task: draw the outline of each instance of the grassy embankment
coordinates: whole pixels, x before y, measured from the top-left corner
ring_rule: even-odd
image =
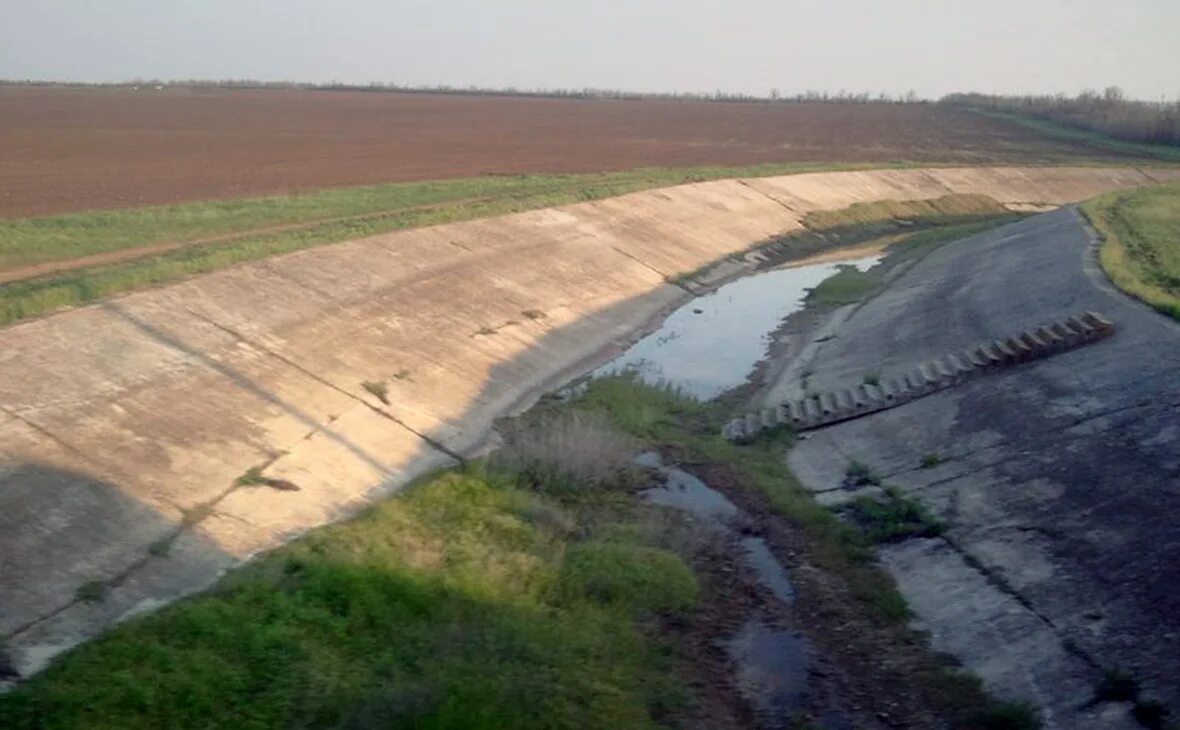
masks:
[[[1099,253],[1101,264],[1111,279],[1119,288],[1173,318],[1180,319],[1180,182],[1160,186],[1107,194],[1084,203],[1081,209],[1104,240]]]
[[[640,446],[658,446],[687,464],[723,464],[805,538],[804,562],[837,578],[856,613],[910,648],[923,640],[904,625],[909,612],[890,580],[873,562],[871,525],[862,530],[816,504],[785,468],[783,456],[793,440],[788,430],[749,446],[734,446],[717,435],[725,410],[622,377],[596,381],[574,402],[545,401],[529,416],[540,441],[509,437],[508,456],[427,478],[352,521],[321,529],[232,573],[210,592],[124,624],[105,637],[70,652],[50,669],[0,700],[0,725],[15,728],[235,727],[630,728],[682,725],[696,700],[682,679],[687,658],[666,627],[692,625],[698,586],[692,571],[693,541],[683,522],[635,499],[629,456]],[[914,685],[953,728],[1023,727],[1024,709],[990,703],[975,680],[932,658],[914,670]]]
[[[164,284],[237,264],[319,245],[388,232],[606,198],[640,190],[724,178],[766,176],[816,171],[888,167],[892,165],[779,164],[732,168],[645,169],[619,173],[511,176],[343,188],[299,195],[205,202],[0,221],[0,273],[103,255],[135,254],[134,250],[161,245],[169,249],[117,262],[104,262],[0,285],[0,325],[140,288]]]

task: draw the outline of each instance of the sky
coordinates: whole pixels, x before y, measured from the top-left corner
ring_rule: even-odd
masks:
[[[108,82],[145,78],[294,81],[535,88],[592,88],[643,91],[795,93],[812,90],[902,93],[913,90],[927,99],[963,90],[999,93],[1069,93],[1116,84],[1135,99],[1180,98],[1180,0],[815,0],[395,0],[0,0],[0,78]]]

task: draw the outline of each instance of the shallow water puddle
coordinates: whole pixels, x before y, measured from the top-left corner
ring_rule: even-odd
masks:
[[[744,383],[751,370],[765,355],[770,335],[784,318],[801,309],[807,292],[838,271],[841,266],[852,266],[864,270],[878,263],[883,255],[879,254],[778,269],[746,277],[724,285],[714,292],[695,298],[672,313],[659,329],[636,343],[618,358],[596,370],[595,376],[631,371],[650,384],[665,382],[700,400],[707,400]]]
[[[768,718],[783,718],[789,710],[801,708],[807,688],[809,661],[807,643],[798,633],[772,628],[759,614],[752,614],[737,633],[718,642],[726,651],[735,666],[735,683],[744,697],[759,714]],[[736,537],[737,529],[734,524],[742,514],[735,504],[698,478],[680,469],[665,465],[655,452],[646,452],[636,457],[636,463],[660,472],[663,485],[643,491],[642,497],[653,503],[688,512],[698,518],[703,528]],[[787,570],[771,551],[765,540],[757,537],[747,537],[740,540],[746,563],[756,574],[759,582],[779,601],[789,605],[794,599],[795,593]]]
[[[739,689],[759,714],[769,718],[781,718],[802,705],[806,694],[808,675],[807,644],[801,636],[793,632],[773,629],[767,626],[760,617],[752,617],[736,635],[723,643],[737,667],[735,679]]]

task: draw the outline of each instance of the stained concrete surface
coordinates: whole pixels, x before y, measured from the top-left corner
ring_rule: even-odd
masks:
[[[1077,211],[1063,209],[942,247],[900,276],[888,289],[846,318],[832,339],[811,348],[809,387],[820,390],[858,384],[865,373],[899,374],[930,357],[1083,310],[1098,310],[1119,327],[1113,338],[1057,357],[1012,368],[888,411],[816,431],[795,448],[789,460],[794,473],[829,503],[842,501],[840,485],[849,462],[859,460],[930,507],[950,525],[946,539],[914,541],[884,550],[883,559],[938,648],[956,654],[1001,696],[1032,701],[1044,710],[1048,728],[1133,727],[1124,706],[1085,706],[1104,668],[1125,668],[1143,683],[1146,692],[1180,711],[1180,415],[1180,325],[1113,290],[1095,264],[1095,242]],[[933,469],[920,467],[925,454],[937,454],[943,461]]]

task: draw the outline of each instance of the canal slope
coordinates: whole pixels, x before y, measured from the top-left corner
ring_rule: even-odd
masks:
[[[20,673],[34,672],[53,655],[121,619],[207,585],[225,569],[312,527],[341,517],[433,468],[456,461],[482,447],[494,419],[528,404],[547,389],[604,361],[657,316],[688,296],[679,278],[800,226],[804,214],[868,201],[930,199],[957,193],[979,193],[1011,206],[1071,203],[1111,189],[1147,184],[1165,172],[1098,168],[974,168],[831,173],[695,184],[565,207],[373,237],[257,262],[0,330],[0,628]]]

